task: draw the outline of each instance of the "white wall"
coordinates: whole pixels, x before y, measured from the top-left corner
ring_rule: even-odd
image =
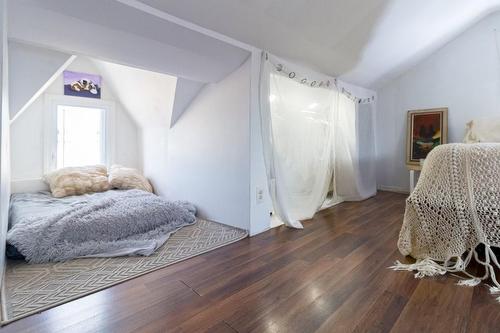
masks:
[[[167,181],[167,197],[176,200],[189,200],[197,206],[200,216],[226,224],[248,230],[250,223],[250,150],[249,134],[250,98],[250,64],[248,60],[243,66],[218,83],[205,86],[183,115],[170,130],[168,146]]]
[[[70,54],[64,53],[20,43],[9,41],[9,72],[10,70],[9,89],[10,119],[14,119],[17,113],[21,112],[43,92],[57,77],[62,69],[66,67],[75,58]]]
[[[62,75],[59,75],[43,94],[32,103],[11,125],[11,152],[12,180],[15,184],[21,181],[40,179],[44,172],[43,126],[44,122],[44,100],[45,94],[58,95],[63,95],[63,84]],[[129,115],[108,88],[105,75],[103,77],[101,99],[115,101],[115,138],[116,142],[115,149],[115,163],[137,168],[142,168],[140,145],[140,133],[136,125]],[[78,57],[68,68],[68,70],[100,74],[92,62],[83,57]]]
[[[8,91],[8,78],[7,29],[6,0],[0,0],[0,286],[3,282],[3,278],[5,262],[5,251],[6,237],[8,222],[8,210],[10,199],[10,192],[9,135],[9,114]]]
[[[500,12],[487,17],[409,71],[382,87],[378,89],[378,101],[376,117],[377,147],[378,158],[377,169],[377,180],[379,188],[405,191],[409,189],[409,174],[405,165],[406,143],[406,114],[408,110],[441,107],[449,107],[449,142],[462,142],[465,132],[465,124],[472,119],[498,116],[500,112],[500,56],[499,52],[500,38],[495,30],[500,30]]]
[[[155,127],[149,126],[141,129],[142,135],[142,147],[143,169],[144,175],[148,178],[154,189],[155,193],[161,196],[167,196],[170,186],[167,174],[168,158],[169,126],[159,126]]]
[[[271,218],[270,213],[273,209],[272,202],[270,197],[264,158],[261,128],[260,107],[260,86],[261,52],[253,51],[250,59],[251,63],[250,112],[250,229],[249,231],[251,236],[267,230],[271,227]],[[262,199],[258,199],[260,196],[262,192]]]

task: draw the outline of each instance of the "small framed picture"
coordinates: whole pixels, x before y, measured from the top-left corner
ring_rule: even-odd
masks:
[[[63,71],[64,91],[64,95],[76,96],[81,97],[95,98],[100,99],[101,97],[101,76],[93,74],[84,73],[69,71]]]
[[[407,122],[407,153],[406,164],[411,169],[420,169],[422,162],[427,156],[432,149],[439,145],[447,143],[447,118],[448,108],[434,108],[436,109],[414,110],[408,111]]]

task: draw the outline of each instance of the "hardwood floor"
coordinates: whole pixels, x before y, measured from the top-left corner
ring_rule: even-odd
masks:
[[[403,215],[405,195],[381,192],[374,198],[358,203],[345,203],[321,212],[312,220],[304,223],[305,229],[300,231],[281,227],[141,277],[5,326],[0,332],[260,332],[500,332],[500,306],[484,287],[469,288],[456,286],[456,279],[449,277],[430,278],[418,280],[409,272],[397,272],[387,269],[396,259],[405,260],[397,251],[396,242]]]

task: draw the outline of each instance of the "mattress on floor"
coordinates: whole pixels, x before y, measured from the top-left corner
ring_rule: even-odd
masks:
[[[73,205],[81,203],[91,198],[106,198],[112,196],[113,189],[112,191],[64,197],[65,198],[54,198],[50,192],[43,191],[36,193],[20,193],[12,194],[10,204],[8,229],[10,230],[17,222],[21,221],[23,217],[28,216],[33,217],[33,221],[47,217],[64,211]],[[7,257],[11,259],[24,259],[24,256],[18,251],[16,247],[8,243],[7,242],[6,253]]]
[[[173,233],[181,228],[196,222],[196,209],[191,203],[180,201],[172,202],[148,192],[134,189],[130,190],[113,190],[104,192],[60,198],[53,198],[49,192],[12,194],[9,216],[9,230],[7,234],[7,254],[9,258],[23,258],[22,253],[30,263],[37,263],[65,260],[84,257],[108,257],[128,255],[150,255],[164,243]]]

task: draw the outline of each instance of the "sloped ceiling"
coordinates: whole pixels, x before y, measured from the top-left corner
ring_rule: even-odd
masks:
[[[206,84],[201,82],[194,81],[181,78],[178,78],[176,86],[175,97],[172,113],[170,127],[174,126],[191,103],[198,95],[202,89]]]
[[[12,121],[36,99],[74,59],[73,55],[15,42],[9,42],[9,101],[10,119]]]
[[[94,59],[91,60],[105,79],[108,86],[119,101],[138,125],[144,130],[155,127],[166,127],[170,126],[170,122],[173,104],[174,102],[177,78],[172,76],[116,64]]]
[[[305,64],[332,76],[339,76],[346,81],[368,87],[376,86],[398,75],[436,50],[483,17],[497,9],[500,4],[500,0],[431,0],[419,1],[397,0],[317,0],[313,1],[295,0],[210,0],[139,0],[143,3],[178,17],[300,63]]]
[[[92,0],[78,1],[56,0],[10,0],[8,8],[9,24],[8,29],[9,39],[42,46],[72,54],[82,55],[167,74],[201,82],[217,82],[236,70],[250,56],[248,51],[158,17],[149,14],[114,0]]]

